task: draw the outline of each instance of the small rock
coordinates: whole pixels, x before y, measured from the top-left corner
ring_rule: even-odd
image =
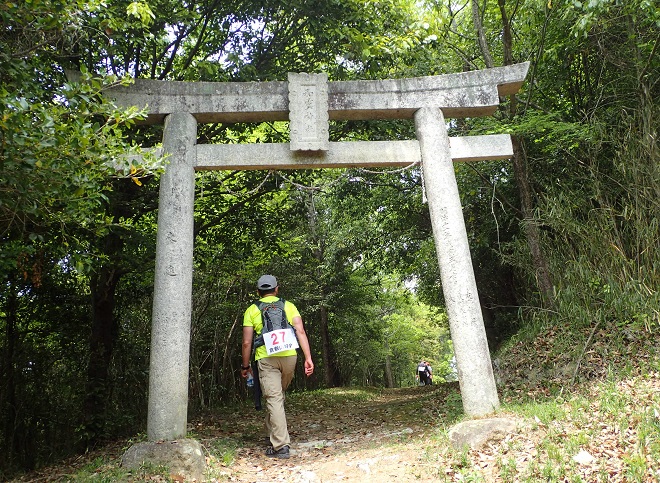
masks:
[[[301,472],[301,483],[313,483],[319,481],[319,479],[315,472],[305,470]]]
[[[579,464],[583,465],[587,465],[593,462],[596,459],[590,453],[583,449],[581,449],[578,454],[573,457],[573,460]]]
[[[518,426],[518,422],[512,419],[504,418],[490,418],[484,419],[465,421],[456,425],[450,429],[448,435],[453,447],[457,449],[462,449],[466,445],[472,449],[478,449],[484,446],[487,442],[501,440],[508,434],[516,431]]]
[[[400,431],[396,431],[392,432],[386,434],[386,436],[400,436],[406,434],[412,434],[413,432],[413,430],[412,429],[407,427]]]
[[[358,463],[357,467],[361,470],[365,472],[366,474],[370,474],[370,467],[368,464],[364,463]]]

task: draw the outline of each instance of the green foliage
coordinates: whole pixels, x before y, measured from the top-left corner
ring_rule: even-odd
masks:
[[[72,474],[68,475],[69,481],[76,482],[83,482],[92,480],[104,483],[110,483],[116,481],[129,481],[131,476],[131,472],[115,465],[104,457],[97,457]],[[145,466],[140,469],[139,473],[145,477],[151,474],[167,474],[166,468]]]
[[[657,91],[657,83],[650,80],[660,69],[657,54],[657,12],[646,2],[595,2],[551,2],[523,20],[513,17],[513,21],[526,27],[531,43],[515,38],[514,55],[532,44],[539,45],[529,80],[519,95],[518,116],[505,124],[504,130],[523,137],[525,153],[534,190],[535,216],[554,279],[558,313],[544,312],[537,315],[547,322],[565,324],[567,320],[577,324],[612,323],[626,332],[625,326],[635,325],[634,331],[652,331],[659,318],[653,308],[657,303],[658,217],[658,150],[651,140],[658,129],[657,107],[648,96]],[[535,305],[536,294],[523,288],[534,287],[538,274],[532,267],[527,240],[510,221],[511,211],[507,217],[497,204],[492,216],[497,222],[498,255],[521,282],[517,297],[524,297],[528,305]],[[491,191],[503,207],[516,205],[516,192],[510,192],[501,176],[492,182]],[[488,132],[498,131],[504,125],[483,119],[469,126]],[[594,293],[594,285],[610,287],[610,293]],[[484,22],[488,24],[496,13],[486,9]],[[483,216],[474,214],[474,221],[492,223]],[[570,29],[576,36],[565,36]]]
[[[10,3],[1,11],[6,28],[0,37],[1,116],[0,121],[0,168],[3,174],[0,184],[0,229],[5,247],[0,255],[0,267],[3,273],[16,268],[39,284],[40,272],[29,268],[36,254],[48,246],[56,258],[68,257],[72,265],[89,262],[80,255],[86,244],[85,237],[101,236],[107,231],[109,221],[103,215],[102,206],[107,202],[111,179],[126,176],[136,180],[158,166],[146,157],[143,165],[133,167],[128,155],[137,153],[139,148],[128,140],[126,132],[143,114],[132,108],[119,110],[102,96],[103,90],[114,84],[125,81],[110,77],[100,78],[84,72],[80,80],[64,82],[62,68],[57,62],[58,51],[81,27],[80,11],[94,12],[99,6],[97,2],[47,2],[33,1],[28,4]],[[57,16],[52,15],[53,10],[60,10]]]
[[[417,364],[420,360],[424,359],[432,366],[434,383],[441,383],[456,379],[455,370],[452,365],[453,351],[448,329],[448,322],[446,314],[410,300],[408,303],[401,301],[396,302],[397,311],[385,318],[386,327],[383,335],[389,348],[392,359],[395,363],[394,368],[399,376],[402,385],[411,385],[415,383],[414,377]]]
[[[216,459],[222,466],[230,466],[235,460],[238,447],[235,441],[228,439],[219,438],[212,441],[212,444],[207,449],[211,457]]]
[[[4,24],[0,36],[0,173],[0,237],[2,244],[0,255],[0,304],[3,356],[0,366],[0,380],[4,389],[0,397],[3,433],[1,441],[2,464],[9,469],[36,467],[51,458],[72,453],[78,440],[85,386],[90,291],[88,274],[105,254],[95,249],[94,244],[127,221],[107,215],[106,210],[120,181],[137,185],[159,167],[156,159],[146,157],[141,164],[133,164],[128,156],[139,152],[139,146],[131,142],[127,132],[143,114],[132,108],[119,110],[103,96],[104,89],[124,81],[111,77],[102,78],[82,71],[80,78],[65,80],[60,59],[83,25],[83,10],[92,14],[101,6],[99,2],[30,1],[5,3],[0,8]]]
[[[145,27],[149,27],[153,22],[155,15],[147,3],[141,2],[133,2],[127,6],[126,12],[129,16],[133,16],[139,19]]]

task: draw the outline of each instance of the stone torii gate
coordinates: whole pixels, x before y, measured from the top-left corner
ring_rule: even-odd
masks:
[[[421,163],[455,355],[464,410],[470,417],[492,413],[499,405],[454,169],[453,161],[508,159],[513,153],[509,135],[476,136],[449,138],[444,117],[460,118],[491,115],[500,103],[500,97],[517,93],[526,75],[529,63],[455,74],[391,80],[328,82],[326,74],[288,74],[288,81],[254,83],[180,82],[137,80],[134,86],[114,89],[108,93],[118,105],[148,107],[147,123],[164,123],[163,152],[170,154],[170,162],[161,178],[152,323],[147,434],[150,441],[173,440],[186,436],[187,418],[193,255],[193,217],[195,170],[287,169],[406,166],[416,162]],[[197,145],[197,123],[226,122],[252,122],[290,120],[290,144]],[[353,142],[328,142],[328,120],[396,119],[414,119],[417,139],[405,141]]]

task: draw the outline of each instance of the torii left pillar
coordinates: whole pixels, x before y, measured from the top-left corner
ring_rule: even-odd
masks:
[[[122,457],[122,467],[139,468],[145,461],[168,466],[172,472],[200,481],[204,479],[206,466],[203,448],[198,441],[186,438],[187,422],[190,333],[191,329],[194,222],[193,214],[196,153],[197,122],[192,114],[185,112],[174,112],[166,116],[162,146],[169,162],[160,180],[159,205],[151,339],[147,428],[148,441],[132,445]]]
[[[187,430],[187,418],[190,339],[190,324],[192,312],[192,291],[194,224],[195,145],[197,138],[197,122],[190,113],[177,112],[166,116],[163,139],[163,151],[169,155],[167,167],[161,179],[160,188],[152,323],[147,432],[149,441],[172,440],[185,437]]]

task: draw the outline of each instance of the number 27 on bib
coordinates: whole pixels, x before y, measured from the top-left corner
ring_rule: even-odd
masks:
[[[280,329],[264,334],[264,340],[267,353],[269,356],[283,351],[297,349],[299,345],[294,332],[292,328],[288,328],[286,329]]]

